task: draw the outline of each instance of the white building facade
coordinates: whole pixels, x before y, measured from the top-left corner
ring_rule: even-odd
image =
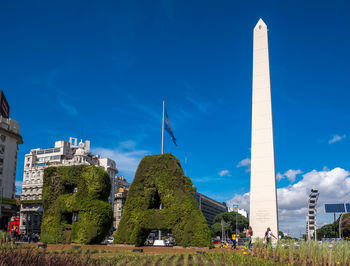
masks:
[[[25,155],[24,169],[22,190],[21,199],[20,224],[20,231],[26,233],[40,232],[42,212],[42,203],[41,205],[43,183],[44,169],[48,167],[55,166],[89,165],[93,165],[101,167],[109,174],[111,182],[111,190],[109,200],[113,210],[114,206],[114,193],[115,189],[114,180],[115,176],[118,172],[116,166],[116,162],[108,158],[100,158],[100,156],[91,154],[90,151],[90,141],[86,140],[84,143],[81,139],[78,145],[76,138],[70,138],[69,142],[63,140],[55,142],[55,146],[53,148],[43,149],[34,149],[30,151],[30,153]]]
[[[118,227],[120,222],[123,210],[127,196],[128,192],[128,188],[125,188],[121,187],[116,191],[115,195],[114,210],[114,216],[113,227],[117,230]]]
[[[18,149],[18,145],[23,143],[22,136],[21,138],[19,124],[17,121],[10,118],[6,118],[0,115],[0,190],[1,204],[0,209],[1,225],[1,229],[5,228],[10,217],[16,214],[15,206],[13,204],[9,204],[11,200],[14,201],[16,190],[15,182],[16,176],[17,157]]]
[[[114,213],[113,226],[116,230],[118,228],[121,218],[126,199],[127,195],[130,185],[127,181],[123,176],[116,176],[114,181],[115,185],[115,194],[114,209]]]

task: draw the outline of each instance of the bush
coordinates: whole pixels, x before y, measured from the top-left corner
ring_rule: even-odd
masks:
[[[78,166],[70,166],[50,167],[45,169],[44,173],[43,196],[43,217],[41,229],[41,238],[44,243],[67,243],[71,242],[88,244],[101,242],[108,233],[111,227],[113,218],[112,209],[108,202],[108,198],[111,187],[109,176],[106,172],[99,167],[82,165]],[[72,223],[73,214],[77,214],[78,220]]]
[[[8,198],[1,198],[1,203],[4,204],[14,205],[18,205],[18,201],[17,203],[16,199]]]
[[[147,156],[143,158],[139,165],[133,182],[131,185],[124,207],[122,216],[115,239],[115,243],[123,243],[139,245],[143,245],[148,235],[152,229],[171,230],[174,237],[178,245],[185,246],[211,246],[210,232],[205,219],[196,202],[194,195],[195,191],[190,178],[185,176],[178,159],[169,153],[168,154]],[[163,203],[163,209],[159,210],[160,203]]]

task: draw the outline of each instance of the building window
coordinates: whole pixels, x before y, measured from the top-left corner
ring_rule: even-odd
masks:
[[[47,149],[44,151],[46,155],[48,153],[53,153],[53,149]]]
[[[1,169],[0,167],[0,175],[2,175],[3,171],[2,167]]]
[[[3,165],[4,159],[2,158],[0,158],[0,165]]]
[[[6,139],[6,136],[2,135],[0,135],[0,138],[3,143]]]
[[[51,160],[59,160],[60,158],[60,156],[58,155],[54,156],[51,156]]]
[[[0,154],[4,154],[5,150],[5,146],[4,145],[0,145]]]

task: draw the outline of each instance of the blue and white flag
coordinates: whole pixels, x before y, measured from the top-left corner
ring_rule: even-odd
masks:
[[[176,146],[177,146],[176,139],[174,135],[171,127],[170,124],[166,110],[165,109],[164,124],[164,129],[168,132],[172,139],[175,145]]]

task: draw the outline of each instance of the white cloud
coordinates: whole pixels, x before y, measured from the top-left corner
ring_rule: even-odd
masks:
[[[284,174],[278,173],[277,172],[276,179],[279,181],[284,178],[286,178],[292,183],[294,183],[296,178],[296,174],[297,175],[301,173],[303,172],[300,170],[288,169],[290,170],[287,170]]]
[[[237,164],[236,168],[237,166],[237,168],[241,167],[245,167],[250,166],[251,160],[250,158],[247,158],[242,160]]]
[[[314,170],[303,175],[302,180],[292,185],[277,189],[277,194],[280,231],[289,232],[296,236],[300,236],[300,233],[305,233],[305,218],[307,214],[307,205],[309,194],[311,189],[318,189],[320,193],[318,200],[317,223],[320,225],[333,222],[333,215],[325,214],[324,207],[324,203],[335,203],[350,202],[350,172],[344,169],[338,167],[331,170],[318,171]],[[231,200],[227,201],[227,204],[238,204],[240,208],[244,208],[249,211],[249,192],[242,195],[236,194]]]
[[[283,179],[284,175],[280,173],[277,173],[276,178],[279,182],[281,179]]]
[[[230,170],[223,170],[218,173],[221,177],[224,176],[231,176],[230,172],[228,171]]]
[[[339,141],[347,137],[346,136],[345,134],[341,136],[337,135],[335,135],[330,139],[328,143],[331,144]]]
[[[244,209],[248,211],[249,211],[250,199],[250,193],[248,192],[242,195],[238,194],[237,194],[230,200],[226,202],[228,207],[232,207],[232,205],[239,205],[239,209]]]
[[[236,166],[238,168],[242,167],[246,168],[245,171],[248,172],[250,171],[251,160],[250,158],[246,158],[244,159],[239,162],[238,163]]]
[[[330,169],[326,166],[324,166],[323,169],[323,171],[329,171]]]
[[[132,141],[124,141],[126,142],[121,142],[117,148],[113,149],[104,148],[100,147],[92,149],[92,152],[101,156],[110,158],[116,161],[117,167],[120,174],[125,176],[129,181],[132,180],[134,176],[139,163],[144,156],[151,153],[146,150],[135,150],[136,143]]]

